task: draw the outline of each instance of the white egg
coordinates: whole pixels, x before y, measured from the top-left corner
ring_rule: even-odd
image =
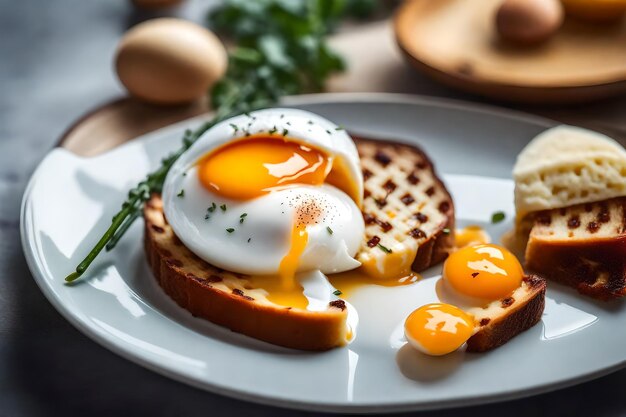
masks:
[[[272,132],[276,134],[287,131],[288,140],[323,151],[335,163],[341,163],[348,173],[358,192],[358,196],[362,196],[363,182],[356,147],[347,133],[328,121],[312,113],[290,109],[268,109],[233,118],[218,124],[205,133],[173,166],[165,182],[163,192],[164,211],[168,221],[177,235],[186,246],[202,259],[223,269],[246,274],[278,274],[281,262],[290,250],[294,222],[299,214],[312,209],[317,215],[305,228],[309,238],[299,259],[297,271],[319,270],[325,273],[334,273],[356,268],[361,264],[353,258],[364,236],[364,225],[359,207],[360,199],[356,201],[344,192],[329,184],[317,185],[295,185],[268,193],[249,200],[234,200],[207,189],[199,179],[197,163],[208,153],[233,141],[254,140],[254,135]]]

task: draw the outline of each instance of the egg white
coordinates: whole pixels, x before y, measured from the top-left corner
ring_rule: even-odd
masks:
[[[166,182],[176,176],[180,175],[193,165],[205,154],[228,143],[244,140],[254,140],[254,135],[261,134],[274,134],[278,137],[283,136],[284,131],[289,139],[325,152],[334,160],[343,164],[347,169],[351,180],[356,185],[359,197],[363,195],[363,180],[357,148],[352,139],[343,128],[320,116],[310,112],[296,109],[279,108],[261,110],[238,116],[222,121],[211,128],[200,137],[179,159],[171,169]],[[358,199],[357,205],[361,205],[362,201]]]
[[[356,147],[348,135],[330,122],[312,113],[290,109],[268,109],[233,118],[216,125],[204,134],[174,165],[167,176],[162,193],[164,211],[167,219],[176,234],[189,249],[201,258],[215,266],[238,273],[265,275],[278,273],[280,263],[291,247],[290,239],[298,205],[314,202],[322,211],[317,223],[307,226],[308,242],[300,259],[298,272],[318,270],[324,273],[334,273],[356,268],[361,264],[353,258],[364,236],[364,224],[358,205],[346,194],[332,185],[312,186],[294,186],[245,201],[227,199],[206,189],[199,181],[197,161],[209,152],[227,143],[237,140],[248,140],[248,135],[288,130],[288,137],[321,150],[335,158],[342,159],[354,181],[361,191],[363,184]],[[208,211],[208,207],[215,207],[214,211]],[[223,204],[227,210],[220,209]],[[184,195],[178,196],[183,189]]]

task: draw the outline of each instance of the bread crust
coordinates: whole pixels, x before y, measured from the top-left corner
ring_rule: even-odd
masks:
[[[538,276],[534,275],[530,275],[523,278],[524,283],[527,284],[531,292],[524,301],[513,304],[505,315],[491,319],[487,324],[481,326],[479,330],[467,341],[467,352],[484,352],[498,347],[504,344],[517,335],[532,327],[540,321],[545,307],[545,303],[546,281]]]
[[[626,235],[605,239],[590,239],[584,242],[571,243],[565,242],[554,242],[531,238],[527,247],[526,257],[528,269],[546,276],[553,280],[577,289],[579,293],[601,300],[605,301],[626,296]]]
[[[388,148],[392,148],[394,152],[405,155],[411,155],[415,159],[421,160],[424,164],[418,168],[420,172],[428,172],[428,178],[432,178],[438,197],[437,205],[442,207],[441,203],[445,203],[445,208],[440,210],[446,220],[437,225],[437,229],[418,245],[417,251],[411,269],[416,272],[420,272],[445,260],[455,246],[454,232],[455,228],[455,210],[453,200],[443,182],[437,174],[433,163],[426,153],[418,146],[401,142],[358,137],[353,137],[357,147],[362,146],[375,145],[377,149],[384,151]],[[368,184],[366,179],[365,184],[366,194],[365,198],[368,198]]]
[[[160,196],[154,194],[144,207],[145,227],[144,243],[147,260],[156,279],[164,291],[178,304],[194,315],[248,336],[274,344],[294,349],[320,351],[346,344],[347,326],[347,310],[343,302],[337,302],[330,305],[328,310],[318,312],[259,303],[243,290],[236,288],[229,292],[217,288],[212,281],[219,278],[220,271],[199,259],[178,241],[164,218]],[[202,275],[189,272],[189,258],[208,271]],[[164,241],[173,245],[164,245]]]
[[[529,270],[545,276],[550,279],[575,288],[582,294],[605,301],[626,296],[626,198],[622,197],[595,203],[584,204],[536,213],[526,249],[526,265]]]

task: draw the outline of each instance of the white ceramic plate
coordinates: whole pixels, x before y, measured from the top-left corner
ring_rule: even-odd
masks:
[[[173,303],[157,286],[146,265],[141,246],[142,224],[138,221],[115,251],[102,255],[79,285],[67,286],[63,280],[109,224],[129,188],[155,167],[166,152],[178,146],[182,131],[201,122],[195,119],[158,131],[95,158],[80,158],[63,149],[52,150],[36,171],[24,196],[21,227],[24,251],[35,280],[51,303],[74,325],[97,342],[128,359],[173,378],[224,395],[285,407],[346,412],[392,411],[450,407],[520,397],[583,381],[623,367],[626,362],[626,309],[623,303],[597,303],[550,283],[546,311],[540,324],[486,355],[458,353],[440,358],[425,357],[409,348],[402,339],[402,321],[411,310],[434,299],[434,285],[440,266],[425,272],[425,279],[410,287],[390,288],[372,286],[363,289],[350,299],[360,313],[359,337],[349,346],[322,353],[306,353],[272,346],[237,334],[195,318]],[[434,160],[456,201],[458,224],[483,224],[496,240],[511,225],[513,183],[508,179],[515,157],[527,141],[553,123],[542,119],[456,102],[395,95],[320,95],[289,99],[286,104],[316,112],[360,134],[420,144]],[[507,221],[490,226],[490,214],[499,210],[507,212]]]

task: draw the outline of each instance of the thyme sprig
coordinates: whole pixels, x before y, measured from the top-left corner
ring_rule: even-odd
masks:
[[[214,118],[195,129],[186,131],[180,148],[163,159],[159,168],[150,174],[130,190],[118,213],[113,216],[111,223],[100,239],[74,271],[64,279],[69,283],[81,277],[101,251],[113,249],[133,223],[142,213],[144,203],[155,193],[160,193],[169,170],[179,157],[205,132],[216,124],[228,118],[275,104],[281,96],[321,90],[329,76],[344,69],[344,61],[327,45],[326,36],[344,16],[360,16],[365,9],[371,11],[374,2],[370,0],[300,0],[286,2],[282,0],[264,0],[252,1],[226,0],[223,5],[210,14],[209,22],[218,32],[231,38],[237,46],[229,53],[229,67],[227,73],[211,90],[211,103],[215,111]]]

